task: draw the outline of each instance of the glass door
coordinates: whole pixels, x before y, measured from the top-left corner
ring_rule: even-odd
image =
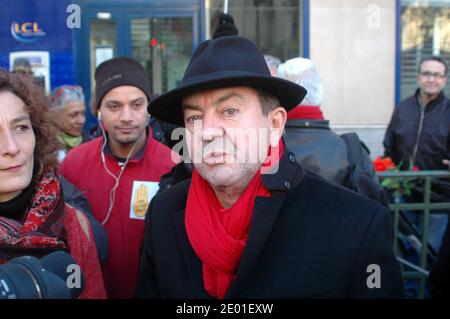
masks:
[[[82,6],[82,28],[75,32],[76,48],[75,54],[77,81],[84,87],[87,105],[92,103],[95,90],[95,81],[94,76],[96,67],[102,62],[113,57],[122,56],[132,57],[141,62],[147,72],[154,94],[160,94],[177,87],[180,82],[193,50],[203,36],[202,8],[200,0],[187,3],[183,1],[167,2],[163,7],[159,1],[146,0],[144,6],[143,1],[131,0],[118,0],[111,4],[101,4],[93,0],[86,0]],[[96,123],[96,119],[88,112],[86,127],[89,127]]]
[[[131,56],[141,62],[147,71],[152,89],[153,94],[161,94],[178,86],[183,76],[184,71],[188,63],[193,50],[193,17],[140,17],[130,19],[131,37]]]
[[[98,18],[90,20],[89,31],[89,49],[90,79],[90,83],[95,84],[94,76],[96,67],[103,62],[117,56],[117,24],[115,19],[107,18]],[[94,93],[95,85],[91,85],[91,94]]]

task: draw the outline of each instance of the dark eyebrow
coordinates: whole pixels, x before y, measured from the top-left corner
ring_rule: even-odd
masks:
[[[20,122],[26,120],[30,120],[30,119],[29,115],[22,115],[24,116],[20,116],[12,120],[11,123],[14,124],[18,122]]]
[[[114,100],[110,100],[108,101],[107,102],[106,100],[105,105],[112,105],[116,104],[121,105],[121,102]]]
[[[123,104],[119,101],[115,100],[110,100],[106,102],[105,101],[105,105],[121,105]],[[138,102],[145,101],[145,98],[143,97],[139,97],[131,101],[132,104]]]
[[[143,97],[139,97],[131,101],[131,103],[142,102],[140,101],[144,102],[145,100],[145,98]]]
[[[245,98],[241,95],[235,92],[230,92],[219,98],[215,101],[212,103],[216,106],[222,103],[231,98],[235,97],[241,100],[241,101],[245,101]]]
[[[202,108],[196,105],[187,104],[183,104],[182,107],[183,111],[187,109],[196,110],[200,110],[201,112]]]

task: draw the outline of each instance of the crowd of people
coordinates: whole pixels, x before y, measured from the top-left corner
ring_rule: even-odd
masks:
[[[275,57],[263,55],[250,40],[240,36],[231,16],[222,14],[221,23],[211,39],[200,44],[193,54],[179,86],[157,97],[152,94],[148,76],[140,62],[128,57],[117,57],[101,63],[95,70],[95,95],[91,106],[98,124],[86,134],[83,130],[86,108],[81,86],[65,85],[54,89],[48,97],[28,73],[0,71],[0,264],[22,255],[41,257],[58,250],[68,251],[82,268],[87,284],[81,298],[163,298],[167,299],[222,298],[404,298],[404,288],[400,268],[393,250],[393,230],[386,193],[378,181],[368,150],[355,133],[339,135],[332,131],[321,109],[324,91],[317,65],[309,59],[299,57],[282,62]],[[396,107],[384,141],[387,156],[405,169],[411,162],[423,170],[448,169],[450,156],[450,104],[443,92],[448,74],[447,62],[438,57],[427,57],[420,62],[417,79],[419,87],[415,94]],[[430,231],[432,245],[441,252],[430,276],[431,297],[448,297],[450,293],[450,233],[447,214],[433,214]],[[434,201],[450,201],[450,182],[443,180],[433,184]],[[406,200],[412,201],[421,195],[419,190]],[[178,131],[184,137],[177,144]]]

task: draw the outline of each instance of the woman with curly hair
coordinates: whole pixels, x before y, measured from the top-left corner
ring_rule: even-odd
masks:
[[[86,287],[80,298],[102,298],[106,297],[92,229],[87,217],[64,201],[60,183],[55,171],[57,163],[56,155],[59,145],[52,125],[48,117],[49,102],[41,88],[33,83],[30,77],[17,74],[10,74],[0,69],[0,264],[22,255],[30,255],[40,258],[54,251],[63,250],[71,254],[80,266],[86,278]]]

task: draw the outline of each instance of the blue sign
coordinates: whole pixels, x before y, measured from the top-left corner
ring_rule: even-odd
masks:
[[[17,41],[25,43],[33,43],[46,35],[46,32],[39,28],[38,22],[27,22],[21,23],[13,22],[11,25],[11,34]]]
[[[23,53],[32,52],[48,52],[48,71],[51,88],[65,84],[75,84],[75,70],[73,54],[73,30],[67,24],[67,19],[70,13],[67,13],[67,7],[74,1],[68,0],[0,0],[0,67],[6,69],[11,69],[10,62],[12,56],[19,56]],[[30,59],[36,59],[36,55],[30,55]],[[37,64],[37,60],[33,62]]]

